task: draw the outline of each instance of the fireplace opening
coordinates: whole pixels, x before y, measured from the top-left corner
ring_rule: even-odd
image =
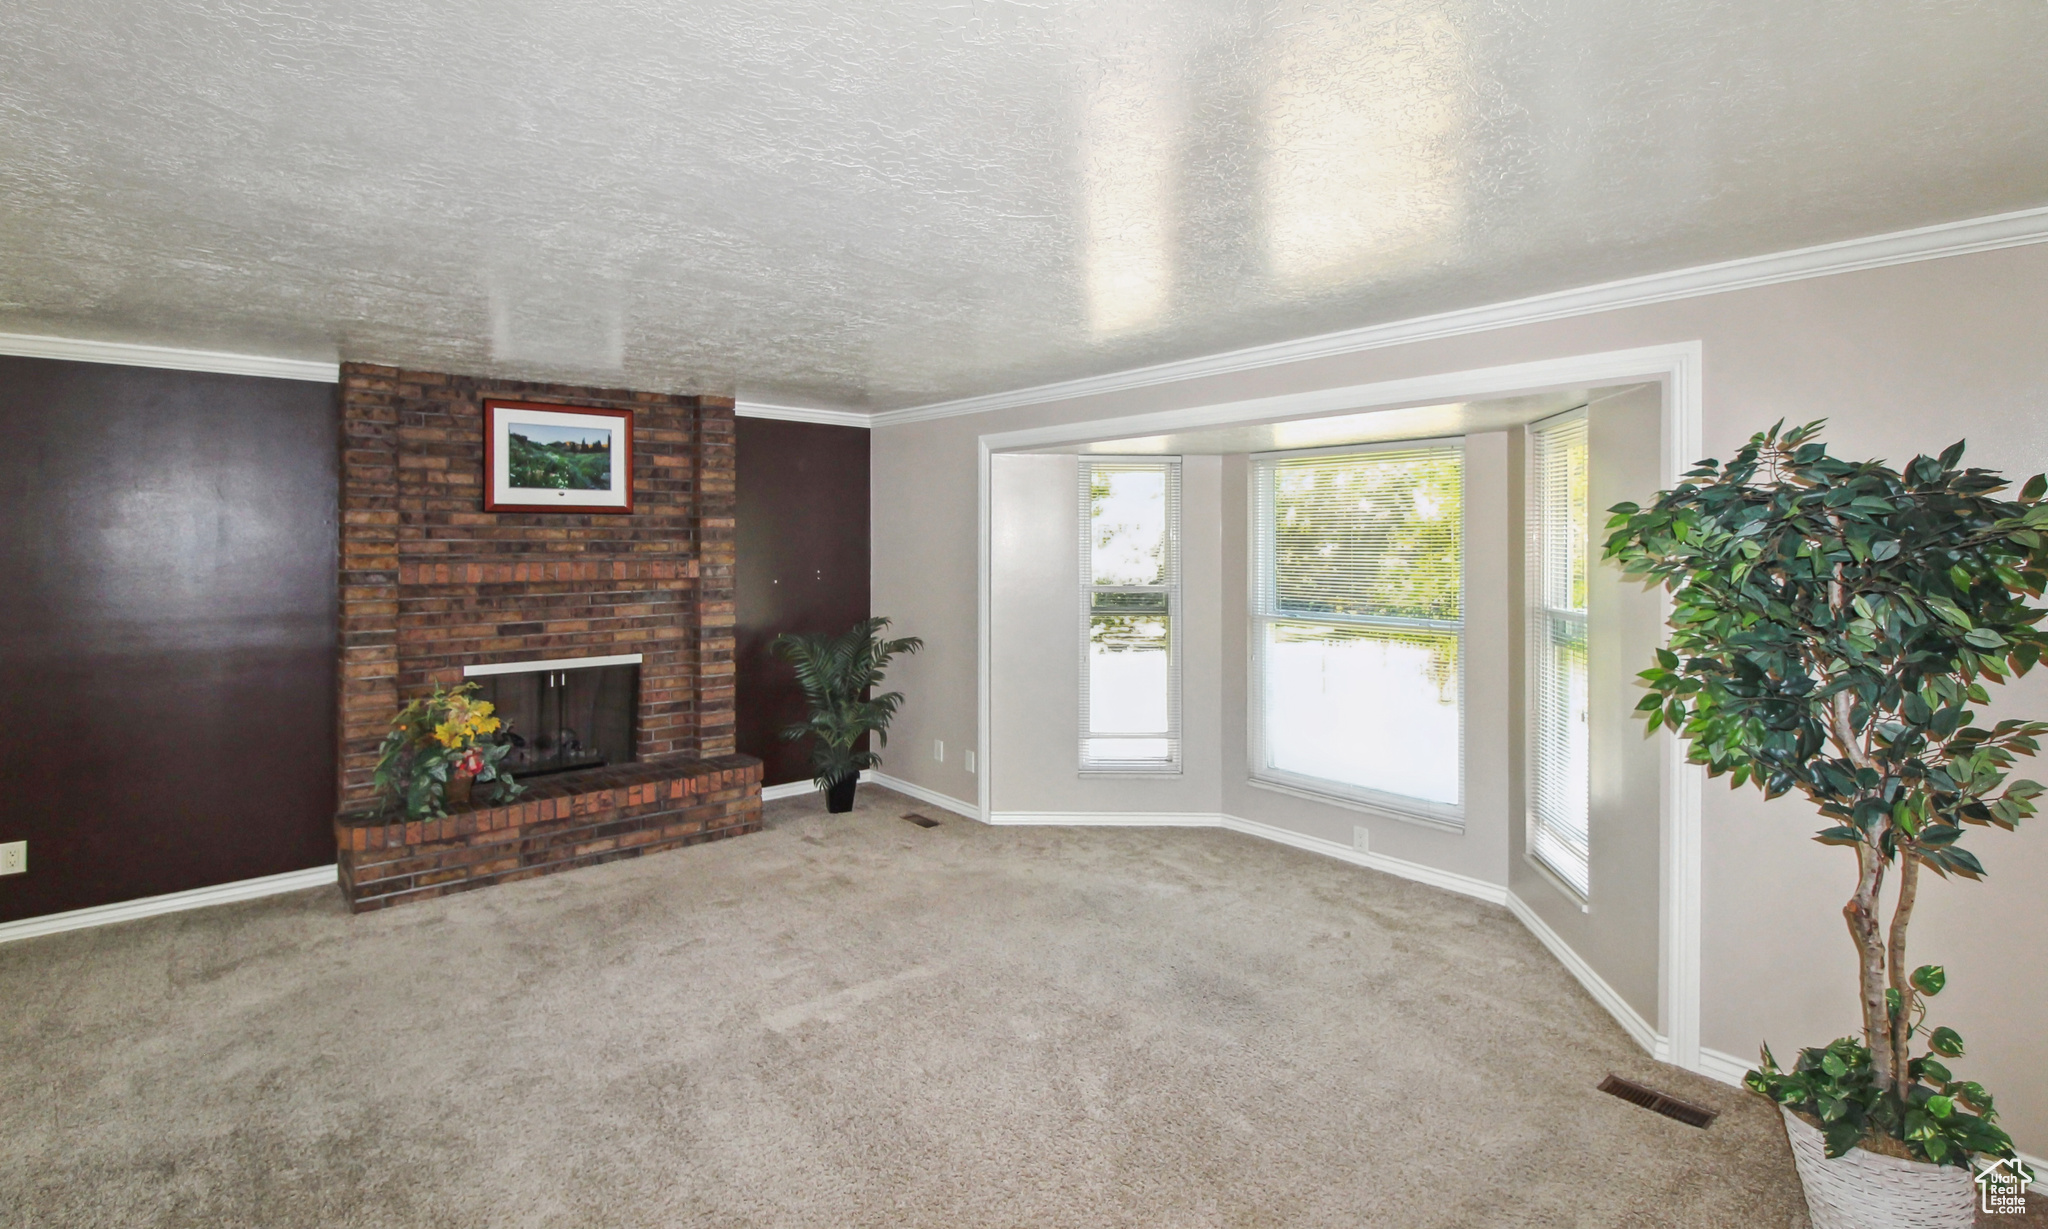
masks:
[[[465,672],[478,687],[478,696],[493,703],[512,747],[501,763],[516,779],[635,761],[639,673],[639,655],[628,658],[592,659],[469,667]]]

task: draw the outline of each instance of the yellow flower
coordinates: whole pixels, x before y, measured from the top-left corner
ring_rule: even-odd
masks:
[[[472,727],[473,732],[480,735],[486,735],[497,731],[501,726],[500,719],[486,716],[480,720],[473,722]]]
[[[435,739],[444,746],[451,748],[459,746],[466,736],[465,732],[450,720],[436,727],[434,733]]]

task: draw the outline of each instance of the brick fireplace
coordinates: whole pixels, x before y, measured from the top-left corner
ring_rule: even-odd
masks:
[[[342,470],[338,849],[343,892],[358,911],[756,830],[760,823],[760,764],[734,752],[734,418],[731,400],[491,380],[352,363],[341,374]],[[513,662],[561,662],[638,655],[635,762],[534,778],[526,795],[504,807],[451,810],[449,818],[426,825],[379,822],[372,776],[379,744],[401,703],[438,685],[460,684],[466,667]],[[634,511],[628,515],[484,512],[482,402],[488,398],[634,411]]]

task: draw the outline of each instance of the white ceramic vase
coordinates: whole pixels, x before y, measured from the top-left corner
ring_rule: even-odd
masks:
[[[1841,1158],[1827,1159],[1823,1133],[1780,1106],[1806,1198],[1813,1229],[1974,1229],[1977,1191],[1970,1170],[1898,1158],[1854,1148]]]

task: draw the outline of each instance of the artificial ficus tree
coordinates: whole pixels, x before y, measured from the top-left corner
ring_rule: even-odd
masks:
[[[1648,507],[1615,506],[1605,553],[1633,574],[1672,592],[1671,639],[1643,678],[1650,690],[1639,706],[1651,731],[1666,725],[1688,742],[1688,758],[1737,787],[1751,782],[1769,797],[1800,791],[1832,822],[1814,839],[1854,850],[1860,873],[1843,913],[1858,953],[1861,1011],[1873,1096],[1830,1135],[1830,1154],[1846,1150],[1864,1119],[1942,1162],[1955,1147],[1995,1152],[2004,1134],[1990,1127],[1990,1100],[1977,1085],[1953,1082],[1937,1057],[1961,1054],[1962,1040],[1946,1028],[1926,1032],[1933,1054],[1915,1060],[1908,1048],[1945,976],[1936,965],[1909,971],[1905,950],[1922,869],[1977,880],[1985,868],[1961,842],[1972,826],[2011,828],[2034,811],[2040,785],[2007,775],[2017,755],[2034,753],[2048,723],[2010,719],[1982,728],[1970,706],[1990,702],[1986,685],[2028,672],[2048,651],[2042,611],[2028,604],[2048,586],[2048,479],[2033,477],[2012,500],[1996,471],[1958,468],[1964,444],[1912,460],[1903,470],[1828,456],[1817,423],[1756,434],[1727,464],[1707,459]],[[1843,1052],[1810,1051],[1815,1080],[1840,1079]],[[1886,877],[1896,871],[1896,899],[1887,928],[1879,908]],[[1957,1104],[1979,1110],[1964,1125]]]

